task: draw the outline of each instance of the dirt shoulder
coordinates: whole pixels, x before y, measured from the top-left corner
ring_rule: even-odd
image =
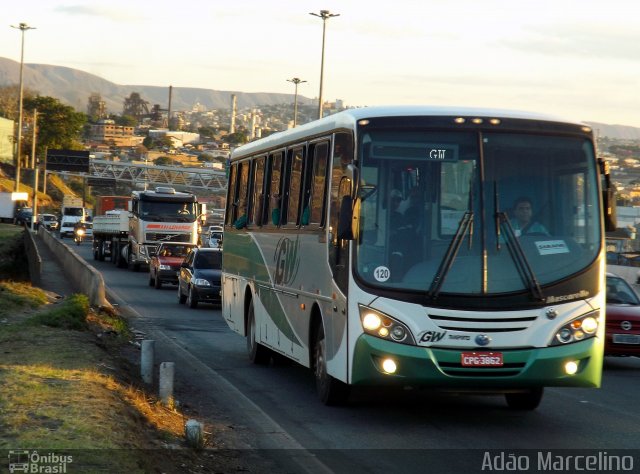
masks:
[[[12,236],[3,234],[0,249],[6,252],[0,259],[4,264],[0,273],[0,406],[0,459],[17,469],[35,461],[40,472],[129,472],[198,473],[263,472],[261,464],[256,464],[255,453],[226,450],[225,433],[234,428],[193,409],[206,394],[188,393],[188,386],[181,387],[180,406],[163,406],[155,395],[155,387],[147,387],[139,381],[139,349],[125,319],[114,312],[96,311],[88,307],[86,297],[79,295],[61,299],[56,295],[31,286],[28,282],[10,280],[11,263],[6,250],[15,255],[20,255],[12,245],[5,245]],[[204,449],[194,450],[185,442],[184,425],[192,417],[205,425]]]

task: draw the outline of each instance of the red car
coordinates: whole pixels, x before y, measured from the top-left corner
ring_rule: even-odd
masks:
[[[197,246],[194,244],[175,242],[163,242],[158,247],[155,255],[152,256],[149,267],[149,286],[153,286],[157,289],[161,288],[163,283],[166,282],[174,284],[178,284],[178,276],[180,272],[180,267],[190,249]]]
[[[606,303],[605,355],[622,356],[640,356],[640,300],[634,290],[623,278],[607,272],[606,281],[607,286]]]

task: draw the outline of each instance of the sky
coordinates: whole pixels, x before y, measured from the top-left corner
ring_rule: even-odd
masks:
[[[0,27],[0,56],[20,61],[20,31],[11,27],[23,22],[37,29],[25,31],[24,62],[73,67],[122,85],[147,85],[201,88],[248,92],[294,93],[294,84],[286,81],[295,77],[308,81],[299,85],[298,94],[310,98],[318,98],[322,47],[322,20],[308,13],[326,10],[339,15],[326,21],[323,97],[329,101],[340,99],[348,106],[405,104],[471,106],[513,109],[549,113],[572,119],[640,127],[640,0],[225,0],[83,0],[13,0],[3,2],[2,17],[6,25]]]

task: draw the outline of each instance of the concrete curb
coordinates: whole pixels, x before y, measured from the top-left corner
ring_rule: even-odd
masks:
[[[24,234],[24,240],[25,250],[28,262],[31,283],[39,287],[41,281],[42,259],[40,255],[32,233],[29,229],[25,227]]]
[[[38,231],[38,235],[55,256],[62,267],[66,275],[79,290],[88,296],[91,306],[113,308],[106,298],[105,285],[102,275],[92,266],[88,264],[68,246],[59,240],[52,234],[46,230],[40,227]]]

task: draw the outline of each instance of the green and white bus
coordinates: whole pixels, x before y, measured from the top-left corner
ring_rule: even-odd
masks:
[[[601,381],[604,335],[604,226],[615,226],[613,191],[605,163],[597,159],[592,131],[587,125],[549,116],[505,110],[423,107],[375,107],[348,110],[242,146],[231,153],[223,255],[223,315],[231,329],[246,337],[251,361],[265,364],[275,352],[314,370],[319,398],[328,405],[346,401],[351,386],[375,387],[394,385],[504,394],[510,408],[536,409],[546,386],[598,387]],[[513,213],[515,203],[528,202],[530,217],[537,222],[528,233]]]

